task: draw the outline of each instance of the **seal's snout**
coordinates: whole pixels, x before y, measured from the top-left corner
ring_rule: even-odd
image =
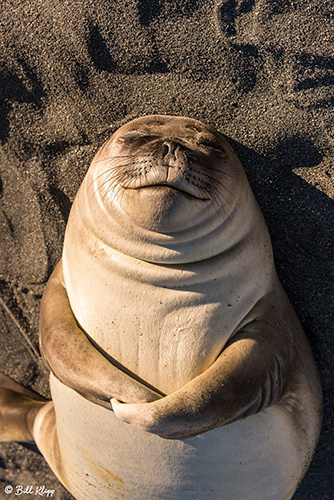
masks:
[[[220,205],[231,204],[234,197],[233,175],[229,173],[234,166],[225,150],[228,146],[224,142],[224,140],[208,127],[193,120],[175,117],[158,117],[154,116],[136,120],[121,128],[109,141],[103,151],[105,155],[105,163],[96,163],[102,168],[95,179],[95,188],[103,199],[109,192],[111,197],[120,193],[137,196],[132,190],[140,190],[148,198],[151,194],[156,200],[159,195],[162,200],[168,197],[184,194],[203,201],[210,201]]]

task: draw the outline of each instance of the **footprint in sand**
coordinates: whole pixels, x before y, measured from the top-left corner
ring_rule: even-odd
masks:
[[[224,41],[239,54],[243,62],[240,67],[240,71],[247,71],[249,80],[248,85],[248,90],[252,89],[260,78],[267,78],[269,84],[272,88],[280,89],[288,101],[293,101],[295,105],[301,108],[328,108],[334,103],[334,58],[327,55],[325,44],[322,54],[312,52],[312,47],[308,48],[307,40],[310,17],[299,7],[286,0],[224,0],[217,5],[215,16],[217,29]],[[320,35],[326,32],[326,13],[313,21],[312,26]]]

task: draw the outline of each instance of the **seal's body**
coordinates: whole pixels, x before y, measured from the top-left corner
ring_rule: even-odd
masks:
[[[290,499],[310,460],[318,436],[320,417],[320,389],[311,354],[300,325],[276,276],[269,237],[264,222],[237,157],[219,134],[197,121],[183,118],[155,116],[136,120],[121,128],[101,149],[92,164],[74,202],[67,227],[62,261],[63,281],[76,322],[103,359],[153,395],[142,399],[110,385],[113,412],[98,405],[78,380],[99,377],[89,357],[73,382],[60,373],[59,362],[52,363],[53,351],[57,351],[58,360],[67,356],[59,347],[48,350],[42,340],[43,351],[56,376],[51,375],[51,387],[57,425],[57,451],[49,461],[60,479],[78,500],[89,498],[147,500],[230,499],[277,500]],[[53,300],[50,292],[44,299],[45,311]],[[78,364],[75,355],[71,364]]]

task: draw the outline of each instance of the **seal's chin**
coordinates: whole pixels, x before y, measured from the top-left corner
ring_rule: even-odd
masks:
[[[144,185],[134,188],[127,187],[122,189],[124,195],[119,198],[122,203],[123,209],[127,214],[137,225],[147,229],[162,232],[173,232],[191,227],[194,222],[193,218],[194,214],[201,212],[207,207],[208,199],[200,198],[191,193],[173,185],[157,184]]]

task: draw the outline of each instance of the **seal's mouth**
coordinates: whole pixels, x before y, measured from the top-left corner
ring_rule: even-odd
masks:
[[[155,183],[151,184],[132,187],[130,186],[123,186],[123,189],[132,190],[151,190],[154,192],[159,192],[159,193],[163,190],[174,192],[185,196],[190,198],[199,200],[204,201],[209,201],[210,198],[198,195],[182,188],[183,187],[173,185],[166,183]]]

